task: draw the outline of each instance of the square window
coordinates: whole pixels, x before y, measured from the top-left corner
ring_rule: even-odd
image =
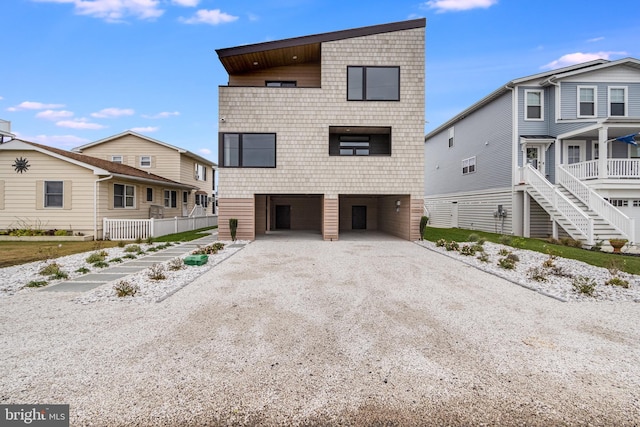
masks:
[[[463,175],[474,173],[476,170],[476,156],[462,160],[462,171]]]
[[[118,184],[114,184],[113,190],[114,202],[114,208],[135,208],[135,187],[130,185]]]
[[[63,208],[63,181],[45,181],[44,184],[44,207]]]
[[[140,156],[140,167],[151,167],[151,156],[143,155],[144,156]]]

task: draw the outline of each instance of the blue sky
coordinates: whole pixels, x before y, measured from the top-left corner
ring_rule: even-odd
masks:
[[[67,149],[130,129],[217,161],[217,86],[227,84],[227,75],[218,60],[215,49],[417,18],[426,16],[426,133],[512,79],[596,58],[615,59],[640,56],[640,4],[635,0],[620,0],[612,2],[573,0],[538,1],[494,0],[376,1],[292,0],[5,0],[2,5],[3,35],[0,75],[0,119],[12,121],[12,131],[21,138]]]

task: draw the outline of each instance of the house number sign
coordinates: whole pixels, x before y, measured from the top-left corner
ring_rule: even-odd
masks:
[[[25,172],[29,169],[30,166],[28,161],[26,158],[20,157],[21,158],[16,158],[15,163],[12,165],[17,173],[21,173],[21,174]]]

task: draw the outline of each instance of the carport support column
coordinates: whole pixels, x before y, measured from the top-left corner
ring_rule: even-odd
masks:
[[[271,200],[272,196],[268,195],[266,197],[266,230],[267,232],[271,231]]]
[[[339,226],[339,200],[337,196],[332,197],[325,195],[323,199],[322,226],[323,240],[338,240]]]

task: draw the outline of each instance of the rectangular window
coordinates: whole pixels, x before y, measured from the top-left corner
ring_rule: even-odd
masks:
[[[543,92],[538,90],[525,90],[526,107],[525,110],[525,120],[543,120]]]
[[[201,164],[195,163],[195,179],[201,181],[207,181],[206,166]]]
[[[143,155],[144,156],[140,156],[140,167],[151,167],[151,156]]]
[[[164,207],[169,208],[176,208],[177,206],[177,191],[173,190],[164,190]]]
[[[609,87],[609,116],[627,116],[626,109],[627,100],[626,95],[626,87]]]
[[[135,187],[130,185],[114,184],[114,192],[113,190],[114,198],[114,208],[131,208],[135,207],[134,200],[135,202]]]
[[[347,66],[347,100],[352,101],[400,101],[400,67]]]
[[[476,169],[476,158],[475,156],[470,158],[464,159],[462,161],[462,171],[463,175],[467,174],[474,173]]]
[[[123,162],[123,156],[121,155],[115,155],[111,156],[111,162],[122,164]]]
[[[610,199],[609,201],[613,206],[618,207],[628,207],[628,200],[624,199]]]
[[[146,187],[146,201],[149,202],[153,202],[153,189],[148,187],[147,189]]]
[[[595,117],[597,108],[596,107],[596,98],[597,92],[596,87],[584,87],[578,86],[578,117]]]
[[[453,147],[454,145],[454,129],[452,126],[449,130],[449,134],[448,143],[449,148]]]
[[[633,200],[633,207],[640,207],[640,200],[639,200],[635,199],[637,200]]]
[[[329,156],[391,156],[391,127],[355,127],[331,126],[329,129]]]
[[[63,181],[44,181],[44,207],[61,208],[63,207]]]
[[[265,86],[268,87],[297,87],[297,82],[295,81],[265,81]]]
[[[222,146],[219,150],[222,154],[220,161],[222,167],[270,168],[276,167],[276,134],[272,133],[243,133],[239,134],[221,134],[220,142]]]

